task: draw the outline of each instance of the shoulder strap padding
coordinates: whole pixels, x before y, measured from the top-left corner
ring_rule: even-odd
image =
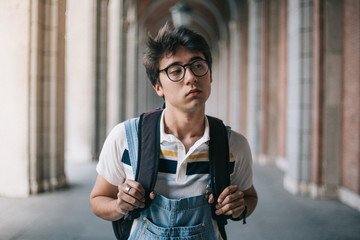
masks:
[[[208,116],[208,119],[210,131],[209,152],[210,169],[211,179],[211,185],[213,193],[214,198],[217,199],[224,189],[230,185],[229,164],[229,151],[228,130],[220,119]],[[217,221],[220,233],[224,239],[226,239],[226,235],[224,227],[227,223],[228,216],[224,215],[216,215],[215,212],[216,200],[212,205],[212,214],[213,218]]]
[[[156,110],[156,111],[145,113],[140,116],[139,129],[138,127],[139,141],[139,147],[138,156],[137,171],[135,176],[135,180],[141,184],[144,188],[146,193],[145,197],[146,201],[145,203],[146,207],[149,206],[151,201],[149,197],[150,192],[154,190],[157,178],[158,168],[160,153],[160,119],[162,110]]]
[[[213,117],[208,116],[210,132],[209,151],[210,171],[212,183],[214,188],[213,193],[215,197],[218,197],[225,188],[230,185],[229,170],[229,151],[228,134],[227,130],[225,126],[221,120]]]

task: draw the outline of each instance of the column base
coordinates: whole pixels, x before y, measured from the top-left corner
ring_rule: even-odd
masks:
[[[312,197],[313,198],[320,199],[337,198],[339,194],[338,187],[334,186],[326,185],[317,185],[313,183],[295,180],[286,174],[283,181],[283,185],[286,190],[291,193],[295,195],[299,195]]]
[[[273,157],[269,157],[269,156],[262,154],[258,154],[260,155],[253,156],[253,158],[254,162],[260,165],[261,166],[263,166],[272,165],[276,163],[276,161]]]
[[[340,201],[360,211],[360,195],[357,194],[345,188],[340,188],[339,191],[339,197]]]
[[[285,175],[283,181],[283,185],[285,189],[289,192],[294,195],[298,195],[309,196],[310,190],[310,186],[308,183],[296,180],[287,175]]]
[[[276,162],[276,166],[283,171],[286,172],[288,163],[289,162],[285,159],[287,158],[281,157],[277,157]]]
[[[66,187],[67,185],[66,175],[65,174],[55,178],[40,180],[31,180],[30,183],[30,193],[33,194],[49,191]]]

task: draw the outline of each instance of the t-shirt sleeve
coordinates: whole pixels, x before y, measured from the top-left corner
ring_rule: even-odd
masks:
[[[120,123],[111,130],[105,141],[102,149],[100,154],[99,161],[96,168],[98,174],[105,178],[110,184],[117,186],[125,181],[126,176],[122,162],[122,158],[124,151],[127,147],[125,131],[124,124]]]
[[[230,141],[229,142],[230,152],[233,156],[235,162],[234,165],[234,172],[230,175],[231,183],[239,186],[240,190],[244,191],[248,189],[252,186],[253,182],[252,163],[252,156],[250,148],[247,139],[242,135],[234,131],[231,131]]]

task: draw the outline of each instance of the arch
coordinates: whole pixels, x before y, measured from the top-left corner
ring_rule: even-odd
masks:
[[[228,39],[228,33],[229,35],[228,27],[220,11],[216,7],[213,3],[209,2],[205,2],[200,0],[194,0],[188,3],[192,4],[191,3],[199,5],[208,12],[209,12],[216,22],[216,28],[214,31],[214,27],[209,24],[202,18],[194,14],[194,19],[196,20],[196,24],[201,28],[203,32],[205,32],[207,36],[212,38],[214,43],[219,40],[223,40]],[[138,19],[139,29],[145,29],[146,23],[150,17],[151,14],[155,13],[157,9],[164,5],[169,5],[170,1],[166,0],[156,0],[158,1],[153,1],[147,6],[145,11],[143,15]],[[237,16],[236,11],[236,7],[231,14]],[[228,0],[232,2],[231,5],[236,6],[233,0]],[[163,21],[165,19],[169,19],[169,17],[159,18]],[[170,11],[169,14],[163,16],[170,16]],[[177,2],[174,1],[171,6]]]

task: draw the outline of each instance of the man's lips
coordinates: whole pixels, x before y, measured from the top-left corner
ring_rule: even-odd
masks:
[[[201,92],[201,90],[199,89],[192,89],[185,95],[188,96],[192,94],[197,94]]]

